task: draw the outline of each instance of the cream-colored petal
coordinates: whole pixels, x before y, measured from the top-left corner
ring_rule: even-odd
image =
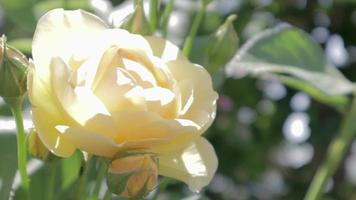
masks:
[[[139,87],[135,90],[131,90],[124,95],[128,98],[143,98],[146,103],[148,112],[149,111],[159,113],[162,117],[167,118],[174,118],[175,116],[176,111],[175,100],[175,94],[171,91],[165,88],[159,87],[155,87],[144,89]]]
[[[188,119],[198,124],[202,127],[202,133],[210,126],[215,117],[216,109],[216,101],[218,97],[217,93],[213,90],[211,77],[205,69],[199,65],[193,64],[188,61],[183,60],[167,61],[167,65],[171,72],[173,76],[177,81],[181,92],[182,98],[182,102],[187,102],[181,107],[179,118]]]
[[[34,68],[29,69],[28,78],[28,82],[27,83],[29,99],[33,107],[37,107],[43,110],[47,110],[45,111],[50,115],[52,119],[58,119],[62,122],[60,123],[64,123],[66,117],[64,116],[62,111],[59,106],[55,101],[54,95],[52,92],[50,85],[46,84],[45,83],[38,75],[38,74]]]
[[[130,98],[124,95],[137,88],[135,80],[132,77],[125,69],[119,68],[112,68],[111,72],[105,75],[97,86],[95,91],[95,95],[103,102],[111,113],[126,110],[135,110],[139,111],[146,110],[146,103],[143,98]]]
[[[133,76],[140,86],[144,87],[145,88],[157,86],[157,81],[156,81],[154,76],[146,67],[139,63],[129,59],[124,59],[126,58],[123,59],[124,67],[132,76]]]
[[[181,53],[179,48],[175,45],[169,41],[164,39],[160,37],[152,36],[146,36],[145,38],[148,42],[149,43],[154,55],[155,56],[161,58],[161,59],[163,62],[167,62],[173,60],[187,60],[185,56]]]
[[[186,148],[180,151],[163,154],[159,155],[159,174],[183,181],[188,184],[190,189],[195,192],[201,190],[201,188],[209,184],[215,173],[218,165],[218,161],[214,150],[210,143],[204,138],[200,138]]]
[[[82,128],[77,128],[65,126],[58,125],[56,128],[63,136],[72,142],[74,146],[83,151],[87,152],[91,154],[103,156],[107,156],[109,157],[113,155],[117,152],[120,147],[114,143],[115,142],[111,139],[95,132],[93,131],[89,131]]]
[[[179,111],[179,115],[183,116],[184,115],[188,112],[192,105],[194,101],[194,94],[193,85],[191,81],[187,80],[182,80],[178,82],[178,86],[181,98],[181,108]]]
[[[41,77],[46,81],[48,80],[49,68],[52,57],[60,57],[67,63],[71,57],[75,56],[76,59],[82,59],[87,57],[96,50],[93,46],[100,41],[96,38],[99,33],[107,28],[104,22],[94,15],[82,10],[66,11],[62,9],[55,9],[48,12],[39,19],[34,36],[32,44],[32,54],[36,69]]]
[[[117,152],[125,150],[137,150],[139,149],[148,150],[150,147],[155,146],[162,144],[167,141],[160,139],[142,139],[138,141],[126,141],[122,143],[118,144],[113,140],[96,132],[87,130],[82,128],[63,126],[65,125],[56,125],[56,130],[61,133],[63,137],[71,141],[74,146],[81,150],[89,153],[95,155],[110,157],[114,156]]]
[[[136,34],[132,34],[125,30],[121,29],[107,29],[102,33],[100,37],[103,38],[102,40],[104,43],[107,42],[116,46],[120,48],[121,49],[125,49],[136,54],[141,56],[144,55],[149,56],[153,55],[152,51],[148,43],[144,37],[140,35]]]
[[[89,70],[93,69],[95,77],[92,83],[88,82],[87,85],[92,84],[91,87],[93,91],[95,91],[97,86],[102,82],[100,81],[106,81],[107,78],[110,77],[111,73],[114,73],[121,77],[118,78],[114,81],[121,81],[121,82],[117,82],[117,84],[126,84],[126,82],[122,82],[121,79],[119,78],[124,78],[124,81],[128,80],[123,76],[128,75],[128,73],[123,72],[117,72],[116,69],[117,68],[124,65],[122,60],[118,53],[118,47],[116,46],[111,46],[110,48],[106,49],[99,59],[100,59],[100,63],[93,63],[88,65]],[[99,66],[96,68],[92,66]],[[123,73],[123,75],[118,74]]]
[[[93,93],[90,88],[82,87],[78,87],[74,88],[69,82],[70,72],[68,68],[63,61],[59,58],[53,58],[51,64],[51,85],[55,95],[55,100],[62,108],[66,113],[69,116],[76,122],[82,126],[84,126],[90,121],[95,122],[95,116],[103,122],[102,118],[106,118],[108,124],[110,121],[110,115],[105,106]],[[110,131],[105,133],[110,134]],[[113,120],[111,124],[114,124]]]
[[[36,107],[32,107],[32,116],[35,127],[38,134],[44,145],[52,152],[56,155],[62,157],[67,157],[71,156],[74,152],[76,148],[75,147],[69,140],[62,135],[55,129],[56,123],[53,119],[49,113]]]
[[[116,141],[118,143],[122,143],[126,141],[136,141],[150,139],[157,139],[164,140],[164,143],[159,143],[154,146],[150,146],[150,150],[157,152],[166,152],[175,149],[180,148],[188,143],[192,141],[199,136],[199,129],[200,127],[196,124],[194,122],[182,119],[168,120],[161,117],[156,113],[152,112],[125,111],[121,112],[113,113],[113,116],[119,128],[119,130]]]

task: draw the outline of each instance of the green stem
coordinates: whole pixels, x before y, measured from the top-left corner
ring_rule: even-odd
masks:
[[[165,190],[168,185],[169,185],[170,181],[170,179],[166,177],[162,177],[159,184],[159,187],[158,187],[156,192],[152,198],[152,200],[157,200],[160,192]]]
[[[189,57],[193,44],[195,38],[199,27],[205,14],[207,3],[204,2],[204,0],[202,0],[201,6],[198,12],[194,18],[192,26],[190,31],[185,41],[183,49],[183,54],[187,57]]]
[[[30,186],[29,179],[26,167],[27,157],[27,152],[26,137],[24,129],[23,121],[22,112],[23,97],[20,97],[16,98],[4,98],[5,102],[10,106],[13,116],[14,116],[17,128],[17,148],[18,168],[20,173],[22,184],[23,190],[24,188],[26,198],[28,199],[30,198],[29,194],[29,190]]]
[[[86,199],[85,186],[86,188],[87,177],[90,169],[90,165],[92,158],[89,154],[87,161],[84,165],[84,168],[79,178],[79,181],[77,186],[76,195],[76,200]]]
[[[107,190],[104,196],[103,200],[111,200],[112,195],[110,191],[111,190]]]
[[[162,36],[165,37],[167,36],[167,30],[168,24],[170,17],[172,11],[174,7],[174,0],[169,0],[169,1],[166,6],[163,12],[162,17],[161,28],[162,32]]]
[[[149,19],[149,23],[151,27],[151,31],[152,29],[153,33],[156,29],[157,25],[157,14],[158,4],[158,0],[150,0],[150,6]]]
[[[98,174],[96,180],[95,186],[93,190],[92,196],[92,200],[98,200],[99,198],[99,194],[101,186],[107,170],[107,167],[105,161],[102,159],[98,159],[99,169]]]
[[[49,161],[47,165],[47,172],[48,180],[45,192],[46,194],[46,198],[44,199],[53,199],[53,195],[55,186],[56,170],[56,166],[57,162],[55,161]]]
[[[356,98],[354,98],[351,107],[351,109],[344,118],[339,132],[335,139],[331,143],[329,147],[325,161],[322,164],[317,171],[310,185],[306,195],[304,199],[307,200],[318,200],[321,196],[327,182],[330,176],[332,176],[339,165],[344,156],[347,151],[348,147],[355,135],[356,131],[356,125],[355,121],[356,117]]]
[[[65,9],[69,9],[69,0],[64,0],[63,3],[63,8]]]

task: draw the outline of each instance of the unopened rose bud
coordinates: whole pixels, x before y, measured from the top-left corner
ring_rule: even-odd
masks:
[[[236,32],[233,26],[233,22],[236,18],[236,15],[230,15],[224,23],[224,24],[220,26],[216,32],[212,34],[208,41],[205,62],[204,66],[206,66],[207,70],[212,74],[216,73],[220,69],[230,60],[235,53],[237,49],[239,44],[239,40]]]
[[[134,12],[126,17],[120,27],[121,28],[125,29],[132,33],[144,35],[149,35],[152,33],[151,28],[147,19],[145,16],[144,11],[143,4],[142,0],[139,0],[136,5],[135,8]]]
[[[139,154],[126,155],[113,160],[108,170],[108,175],[107,180],[109,189],[114,193],[126,198],[131,199],[141,199],[145,197],[149,192],[153,190],[157,182],[158,176],[158,161],[156,156],[151,154],[143,153],[137,153]]]
[[[0,39],[0,96],[6,98],[16,98],[22,96],[26,91],[27,71],[28,65],[29,67],[29,62],[25,56],[19,51],[13,47],[7,45],[5,34]]]
[[[28,135],[27,139],[28,147],[28,151],[31,156],[32,154],[32,156],[42,160],[47,160],[49,157],[50,153],[49,151],[44,145],[38,136],[37,131],[36,133],[35,129],[31,129],[29,134]]]

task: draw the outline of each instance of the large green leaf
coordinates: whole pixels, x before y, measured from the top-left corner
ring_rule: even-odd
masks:
[[[323,51],[319,45],[311,39],[309,35],[302,31],[294,27],[287,25],[280,25],[275,28],[267,30],[253,37],[245,43],[230,62],[226,65],[226,71],[228,75],[238,77],[245,74],[254,76],[258,78],[279,80],[290,86],[308,93],[317,100],[335,107],[341,109],[348,103],[348,99],[346,95],[351,93],[354,89],[354,84],[344,77],[335,67],[328,63]]]

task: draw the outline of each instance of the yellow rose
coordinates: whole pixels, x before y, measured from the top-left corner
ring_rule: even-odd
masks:
[[[32,48],[33,66],[28,78],[28,92],[33,106],[32,111],[34,124],[40,138],[48,149],[58,156],[68,157],[77,149],[96,155],[110,157],[121,150],[142,149],[157,154],[159,158],[159,174],[181,180],[187,183],[192,190],[198,190],[209,183],[217,168],[217,160],[213,147],[201,135],[211,124],[215,116],[217,93],[213,90],[211,78],[204,68],[191,62],[181,54],[179,48],[170,42],[158,37],[144,37],[119,29],[111,29],[96,16],[80,10],[70,11],[56,9],[50,11],[39,20],[34,36]]]

